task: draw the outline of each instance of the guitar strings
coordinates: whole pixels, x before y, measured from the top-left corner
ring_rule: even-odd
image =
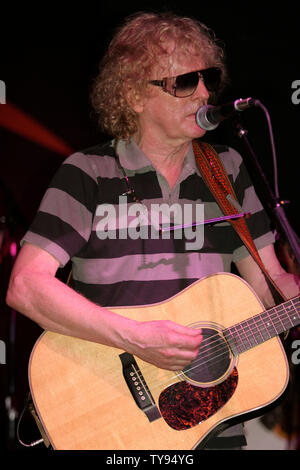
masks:
[[[239,331],[237,336],[233,333],[229,332],[230,328],[224,330],[227,330],[227,336],[233,338],[238,341],[244,346],[244,350],[247,350],[247,346],[245,349],[245,339],[250,344],[250,348],[255,346],[249,341],[249,335],[246,334],[250,331],[253,339],[255,337],[252,330],[253,326],[248,324],[248,320],[246,320],[236,325],[232,325],[231,329],[241,325],[243,329]],[[262,314],[268,313],[268,318],[271,322],[273,327],[277,333],[276,325],[282,324],[281,320],[280,315],[276,314],[270,315],[274,309],[273,307],[269,312],[267,311],[261,313],[252,318],[253,320],[256,316],[259,321],[255,323],[256,332],[255,333],[259,332],[260,336],[263,337],[259,331],[258,327],[262,325],[264,326],[264,331],[268,333],[269,337],[268,339],[263,338],[263,341],[267,341],[267,340],[272,338],[268,330],[264,321],[260,318]],[[214,343],[218,343],[218,339],[222,338],[219,334],[223,332],[221,331],[215,335],[211,335],[206,339],[202,341],[202,348],[201,353],[208,351],[209,352],[213,351],[212,347]],[[214,338],[218,338],[213,342],[212,340],[210,343],[206,349],[207,350],[203,349],[203,343],[204,343]],[[191,363],[197,365],[197,360],[195,360]],[[280,312],[282,313],[286,316],[286,312]],[[278,323],[275,325],[274,319]],[[243,327],[242,323],[247,323]],[[300,305],[300,301],[298,301],[299,306]],[[261,343],[256,342],[257,345]],[[247,329],[249,331],[244,331]]]
[[[245,321],[230,328],[236,327],[242,323],[246,323],[245,327],[243,326],[243,330],[238,333],[238,338],[236,338],[235,334],[230,332],[229,330],[227,333],[227,337],[229,337],[240,340],[240,343],[242,343],[245,350],[245,345],[244,343],[245,339],[246,339],[250,346],[250,348],[255,347],[255,345],[253,345],[249,339],[249,331],[251,332],[252,338],[256,339],[255,338],[255,334],[254,336],[253,331],[251,328],[253,328],[253,325],[249,325],[248,322],[250,320],[245,320]],[[284,317],[276,314],[277,313],[273,314],[273,317],[275,316],[275,319],[274,319],[267,311],[262,313],[268,313],[268,316],[271,322],[273,327],[277,334],[277,328],[276,330],[277,325],[281,324],[286,329],[281,320],[282,318],[286,318],[287,313],[283,311],[280,313],[284,313]],[[264,327],[264,332],[268,332],[269,338],[267,339],[271,339],[272,337],[266,327],[266,325],[261,318],[258,318],[263,314],[258,314],[257,317],[260,321],[255,323],[256,332],[255,333],[259,332],[260,335],[264,342],[268,340],[264,338],[263,337],[258,328],[260,322]],[[213,349],[211,346],[214,343],[211,343],[208,348],[201,351],[201,353],[208,351],[209,352],[213,351]],[[197,361],[198,360],[196,360],[192,362],[193,366],[192,368],[196,367],[198,366]],[[220,338],[219,334],[215,335],[209,337],[211,338],[216,337]],[[255,341],[256,345],[260,344],[259,342]],[[299,319],[300,319],[300,318],[297,311],[297,315]],[[297,304],[300,304],[299,300]],[[206,341],[208,340],[204,340],[202,343]],[[219,351],[214,351],[214,353],[217,352]],[[202,363],[201,365],[205,364],[206,363]],[[247,328],[248,332],[244,330],[246,330]],[[292,327],[294,326],[292,323]],[[217,341],[216,339],[215,344]],[[248,349],[247,347],[246,350]]]
[[[154,381],[154,387],[153,384],[149,385],[148,386],[149,389],[154,390],[159,387],[164,386],[164,385],[169,386],[175,383],[178,378],[181,379],[182,377],[182,371],[180,371],[176,373],[171,377],[163,381],[158,381],[155,383]],[[211,360],[214,360],[216,364],[222,360],[222,356],[227,353],[223,353],[218,355],[214,355],[210,360],[205,362],[205,364]],[[140,370],[140,374],[137,370],[137,374],[144,388],[145,388],[144,385],[145,379],[142,378],[142,370]],[[219,360],[216,360],[215,359],[219,356]]]
[[[185,371],[180,371],[176,373],[170,378],[164,381],[159,381],[151,385],[152,390],[162,386],[163,385],[172,385],[176,379],[182,379],[183,373],[186,375],[191,371],[209,363],[211,361],[215,361],[215,365],[216,364],[221,361],[223,356],[228,354],[229,348],[226,348],[226,351],[224,351],[224,342],[223,344],[223,348],[220,348],[216,351],[210,356],[203,356],[202,351],[198,356],[196,360],[190,363],[194,365],[188,369],[183,370]],[[141,370],[141,375],[146,368],[147,370],[147,366]],[[215,353],[221,351],[220,355]],[[213,350],[208,349],[209,353]],[[199,362],[204,359],[206,359],[202,362]],[[214,335],[216,336],[221,337],[218,335]],[[209,337],[212,338],[212,336]]]
[[[222,353],[217,355],[215,353],[208,359],[201,363],[197,360],[192,363],[194,365],[190,369],[186,369],[185,372],[186,373],[203,365],[213,360],[216,364],[222,360],[222,356],[229,353],[227,348],[224,353],[224,342],[223,344]],[[154,390],[159,387],[164,386],[169,386],[175,383],[177,379],[182,379],[182,371],[179,371],[174,375],[166,380],[157,382],[151,385],[151,389]],[[210,339],[217,336],[220,340],[220,334],[209,336]],[[279,317],[279,323],[277,320],[277,324],[282,323],[280,318],[277,314],[276,321]],[[142,384],[145,381],[138,375]],[[206,357],[202,355],[201,360]],[[298,305],[299,303],[299,299],[297,299]],[[249,347],[253,347],[251,344],[251,342]],[[217,351],[217,352],[221,351],[221,348]],[[274,326],[273,320],[272,322],[273,326]],[[298,311],[297,314],[298,317]],[[282,312],[285,313],[287,312]],[[208,340],[203,340],[206,341]],[[211,353],[211,348],[210,351]],[[141,373],[142,375],[142,370]]]
[[[243,344],[245,337],[250,345],[250,348],[255,347],[250,341],[245,328],[251,331],[253,337],[255,338],[250,328],[254,326],[259,333],[264,342],[272,338],[272,337],[266,327],[266,325],[263,320],[259,317],[263,314],[267,313],[272,325],[277,333],[276,326],[280,324],[286,328],[280,319],[287,318],[288,314],[285,310],[284,304],[281,304],[281,306],[274,307],[259,314],[251,318],[252,319],[259,318],[259,322],[254,325],[250,325],[248,324],[249,319],[231,327],[232,328],[239,326],[243,323],[247,323],[243,329],[243,331],[238,332],[238,338]],[[214,335],[205,335],[209,337],[203,340],[201,344],[214,338],[219,338],[211,342],[209,346],[203,349],[195,360],[191,363],[191,367],[183,372],[187,373],[194,369],[198,368],[217,358],[227,354],[230,350],[226,343],[222,343],[221,348],[218,349],[221,343],[217,340],[223,339],[222,338],[219,333]],[[269,338],[267,339],[264,338],[258,329],[258,323],[262,323],[265,328],[264,330],[268,332]],[[182,371],[181,371],[172,377],[172,381],[177,378],[182,376]],[[299,296],[295,299],[291,299],[300,306]],[[234,334],[229,332],[230,333],[226,336],[230,336],[236,339]],[[281,310],[282,315],[278,314],[278,310]],[[219,351],[223,351],[221,354],[216,355]],[[211,347],[215,342],[216,347]],[[296,311],[298,318],[300,318],[298,312]],[[224,346],[226,346],[226,351],[224,352]],[[256,341],[256,345],[261,344]],[[207,351],[209,354],[205,356],[205,354]],[[143,370],[147,369],[146,365]],[[272,315],[276,319],[272,319]],[[222,359],[220,359],[215,362],[218,362]],[[206,360],[200,363],[204,359]],[[169,382],[169,378],[166,382]],[[288,301],[287,303],[292,301]],[[294,326],[292,323],[292,327]],[[247,348],[243,350],[247,350]]]

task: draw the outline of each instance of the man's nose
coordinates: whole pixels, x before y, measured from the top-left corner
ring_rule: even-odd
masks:
[[[193,95],[191,96],[198,98],[199,98],[203,101],[207,102],[209,98],[210,95],[205,85],[204,81],[200,78],[198,84],[198,85]]]

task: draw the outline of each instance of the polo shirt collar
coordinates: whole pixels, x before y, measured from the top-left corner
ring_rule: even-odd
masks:
[[[133,138],[129,141],[119,140],[117,143],[116,150],[121,164],[123,168],[133,171],[148,167],[154,168],[153,167],[152,163],[142,150],[141,150]],[[195,158],[192,146],[192,144],[190,144],[188,152],[185,158],[183,167],[183,171],[191,174],[195,172],[199,174],[198,168],[196,164]]]

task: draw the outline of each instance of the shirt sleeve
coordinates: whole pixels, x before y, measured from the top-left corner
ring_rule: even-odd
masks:
[[[21,245],[26,242],[36,245],[45,250],[55,257],[59,262],[62,268],[72,257],[79,253],[90,237],[95,206],[97,186],[97,177],[96,179],[92,158],[79,152],[68,157],[58,170],[52,180],[42,200],[37,213],[29,229],[21,241]]]
[[[238,200],[244,212],[250,213],[250,217],[246,221],[249,231],[258,250],[275,242],[275,235],[271,229],[271,222],[262,204],[257,195],[254,187],[240,154],[230,147],[228,151],[220,156],[227,172],[231,177],[232,184]],[[249,252],[238,236],[238,243],[233,253],[233,261],[236,262],[250,255]]]

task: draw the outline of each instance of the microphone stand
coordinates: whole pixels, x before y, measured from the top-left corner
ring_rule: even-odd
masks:
[[[300,242],[299,238],[289,223],[285,213],[284,206],[287,201],[282,201],[279,197],[275,195],[263,171],[256,155],[247,137],[248,131],[244,128],[240,122],[236,121],[235,120],[234,125],[237,131],[238,137],[241,138],[244,143],[247,152],[255,166],[263,184],[267,197],[268,197],[270,206],[276,221],[284,234],[289,243],[298,263],[300,264]],[[257,100],[257,104],[262,107],[267,114],[268,121],[270,130],[270,120],[265,107]],[[272,146],[274,151],[274,145],[272,140]]]

